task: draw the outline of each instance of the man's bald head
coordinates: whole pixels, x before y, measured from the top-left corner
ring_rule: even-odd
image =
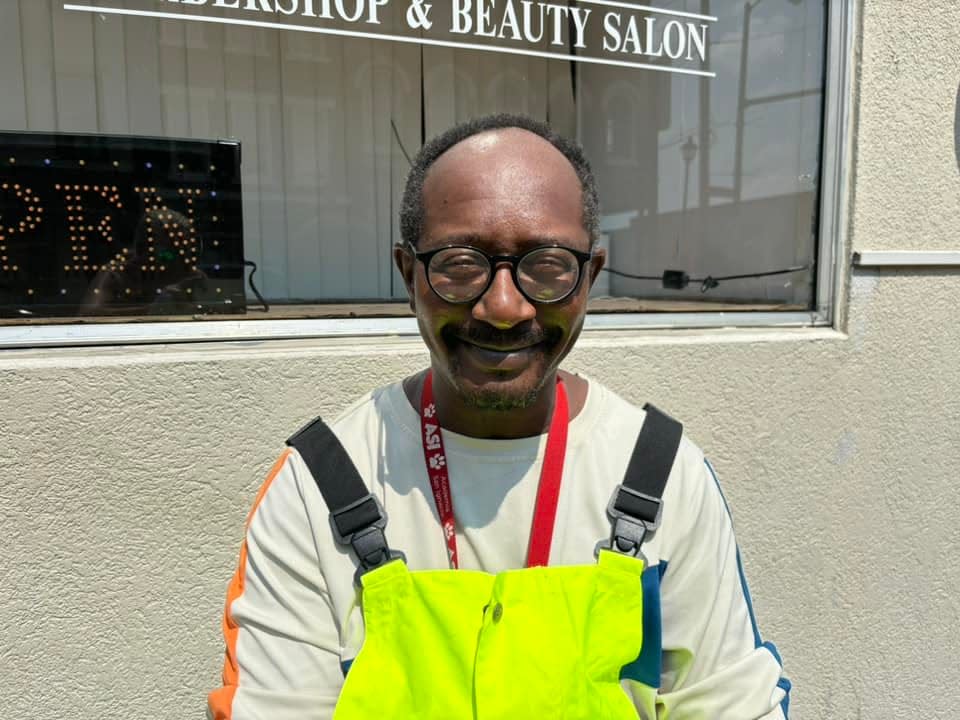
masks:
[[[423,189],[430,169],[438,159],[450,149],[467,139],[484,133],[515,128],[532,133],[552,145],[570,164],[582,188],[582,223],[590,238],[591,245],[595,243],[598,235],[599,211],[596,184],[589,165],[579,145],[553,132],[548,125],[520,115],[498,114],[480,118],[457,125],[424,145],[415,158],[406,183],[400,215],[402,239],[416,246],[423,232],[424,218]]]

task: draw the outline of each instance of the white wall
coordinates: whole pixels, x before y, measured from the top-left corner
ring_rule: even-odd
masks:
[[[850,274],[847,331],[595,333],[585,336],[567,365],[593,375],[638,402],[650,399],[682,419],[716,465],[731,503],[762,629],[781,649],[794,684],[793,718],[955,717],[960,700],[955,661],[960,652],[960,569],[952,558],[960,544],[956,473],[960,463],[960,329],[957,317],[960,271],[891,270]],[[236,561],[244,515],[263,474],[289,432],[313,414],[331,415],[367,388],[423,366],[426,356],[417,342],[385,339],[377,342],[311,341],[82,350],[8,351],[0,354],[0,504],[5,553],[0,554],[0,716],[14,719],[40,717],[116,720],[145,716],[171,720],[201,716],[205,692],[218,682],[221,646],[218,624],[226,583]],[[958,249],[960,190],[954,122],[960,67],[960,5],[951,1],[872,0],[865,4],[851,223],[852,249]]]

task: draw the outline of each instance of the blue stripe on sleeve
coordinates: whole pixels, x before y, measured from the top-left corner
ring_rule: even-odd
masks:
[[[748,612],[754,637],[755,648],[763,647],[769,651],[782,669],[783,664],[782,659],[775,645],[770,642],[764,642],[761,637],[756,619],[748,586],[743,568],[739,547],[736,547],[736,558],[740,583]],[[780,704],[784,717],[788,719],[789,693],[792,688],[792,683],[784,676],[778,682],[778,686],[786,692],[785,696]],[[715,471],[709,461],[705,459],[704,461],[721,495],[728,514],[732,521],[732,516]]]
[[[790,692],[792,688],[792,683],[786,677],[782,677],[778,682],[778,686],[785,691],[784,697],[780,704],[784,717],[785,718],[789,718],[789,712]]]

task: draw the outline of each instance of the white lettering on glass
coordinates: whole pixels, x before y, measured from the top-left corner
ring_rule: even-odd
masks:
[[[240,25],[520,55],[711,77],[716,75],[708,69],[709,30],[718,17],[679,10],[596,0],[581,0],[575,5],[561,5],[552,0],[155,0],[156,4],[175,12],[128,9],[124,0],[90,0],[89,4],[64,3],[65,10]],[[380,26],[387,15],[400,20],[389,24],[391,33],[363,29],[369,26]],[[435,4],[449,1],[449,14],[441,10],[433,11]],[[210,17],[202,13],[207,8],[224,11]],[[672,63],[650,62],[666,56]],[[592,4],[608,6],[595,13]],[[438,33],[431,35],[436,24]]]

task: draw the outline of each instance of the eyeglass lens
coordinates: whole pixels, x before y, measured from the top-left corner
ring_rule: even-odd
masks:
[[[518,263],[516,277],[521,290],[530,299],[541,302],[560,301],[576,287],[580,270],[579,260],[565,248],[544,247],[525,254]],[[469,248],[455,247],[442,250],[431,258],[428,270],[428,280],[436,293],[450,302],[466,302],[477,298],[484,292],[490,279],[491,267],[487,258],[480,252]]]

